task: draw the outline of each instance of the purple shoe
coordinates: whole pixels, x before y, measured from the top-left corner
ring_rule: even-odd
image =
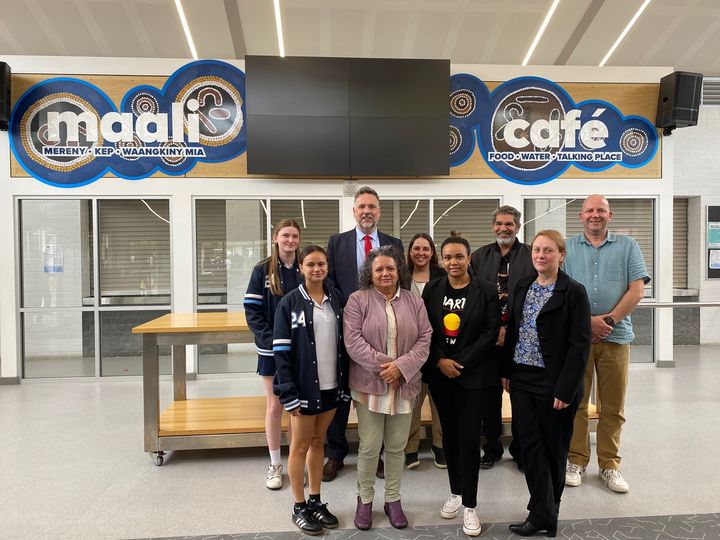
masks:
[[[368,503],[363,503],[358,495],[357,500],[357,507],[355,516],[354,523],[357,528],[361,530],[367,530],[371,528],[372,524],[372,502]]]
[[[392,526],[397,529],[402,529],[408,526],[408,521],[403,511],[400,500],[390,502],[386,502],[383,509],[388,516]]]

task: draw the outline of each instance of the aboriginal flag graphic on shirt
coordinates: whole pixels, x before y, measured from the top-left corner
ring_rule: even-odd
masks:
[[[454,348],[459,332],[469,286],[459,289],[454,289],[448,283],[443,300],[443,333],[447,344],[451,350]]]

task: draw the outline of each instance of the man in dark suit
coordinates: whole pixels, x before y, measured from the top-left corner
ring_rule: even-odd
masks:
[[[357,224],[354,229],[329,237],[328,250],[329,278],[333,281],[341,296],[341,302],[344,307],[350,294],[358,290],[358,271],[370,251],[384,245],[393,245],[403,254],[404,250],[402,240],[380,232],[377,228],[381,213],[379,197],[376,191],[369,187],[362,187],[355,194],[353,209],[353,215]],[[350,406],[350,402],[339,402],[333,421],[327,430],[327,441],[325,447],[325,454],[328,459],[323,470],[323,481],[331,481],[335,479],[338,471],[344,467],[344,459],[348,452],[348,445],[346,431]],[[382,460],[378,466],[378,474],[382,475]]]
[[[512,295],[518,281],[522,278],[536,273],[532,263],[530,248],[515,237],[521,226],[521,212],[511,206],[501,206],[492,213],[492,229],[497,241],[481,247],[472,254],[471,265],[473,273],[476,277],[496,284],[500,308],[498,315],[500,322],[500,332],[493,353],[499,360],[503,345],[508,318],[508,297]],[[485,416],[482,420],[485,439],[484,454],[480,461],[480,468],[491,469],[496,461],[500,460],[503,453],[503,447],[500,439],[502,428],[502,388],[499,384],[488,391],[490,397]],[[521,469],[520,452],[513,430],[513,440],[508,451]]]

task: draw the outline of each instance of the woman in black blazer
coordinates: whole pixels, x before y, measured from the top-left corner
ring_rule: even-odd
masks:
[[[498,331],[498,297],[494,284],[473,279],[468,272],[470,261],[470,248],[466,239],[456,236],[445,239],[441,247],[441,255],[447,275],[426,284],[422,294],[433,331],[428,361],[422,368],[423,382],[427,383],[438,412],[442,429],[442,438],[451,492],[451,496],[442,507],[441,516],[448,519],[454,518],[463,505],[463,531],[470,536],[478,536],[481,531],[480,521],[475,510],[480,459],[481,420],[489,398],[488,388],[498,384],[500,376],[500,366],[491,350],[496,342]]]
[[[585,288],[559,269],[565,257],[565,242],[559,231],[545,230],[536,235],[531,246],[532,260],[538,275],[520,280],[510,301],[511,309],[506,339],[502,384],[510,394],[517,435],[521,449],[526,481],[530,492],[529,515],[523,523],[510,525],[510,531],[527,537],[544,530],[550,538],[556,536],[560,501],[564,486],[566,464],[574,416],[583,393],[582,383],[591,343],[590,306]]]

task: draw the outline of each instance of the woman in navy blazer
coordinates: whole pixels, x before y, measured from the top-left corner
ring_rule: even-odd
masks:
[[[536,234],[531,246],[532,261],[538,275],[524,278],[519,281],[510,300],[511,311],[505,342],[502,384],[509,391],[526,480],[530,492],[529,515],[523,523],[510,525],[510,531],[527,537],[544,530],[550,538],[556,536],[560,501],[564,486],[566,464],[575,413],[583,393],[582,383],[591,343],[590,306],[585,288],[559,269],[565,257],[565,242],[559,231],[547,230]]]

